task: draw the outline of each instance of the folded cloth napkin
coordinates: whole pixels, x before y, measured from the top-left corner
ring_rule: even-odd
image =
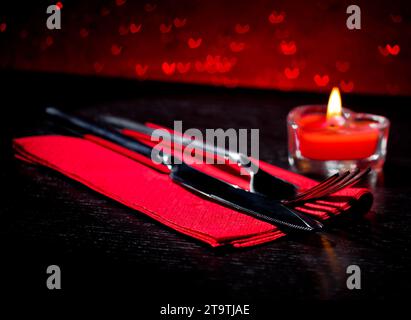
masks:
[[[173,229],[209,244],[214,247],[225,245],[236,247],[246,247],[260,244],[277,239],[285,235],[277,227],[192,193],[174,182],[159,168],[149,167],[142,157],[121,147],[91,136],[87,139],[54,135],[45,135],[14,139],[16,158],[48,167],[84,184],[94,190],[127,206],[145,214]],[[367,212],[371,205],[372,196],[367,189],[352,188],[341,191],[325,199],[310,202],[300,206],[298,210],[314,216],[319,219],[325,220],[334,215],[350,211]],[[282,179],[289,181],[303,189],[309,188],[317,184],[313,180],[260,161],[260,167]]]

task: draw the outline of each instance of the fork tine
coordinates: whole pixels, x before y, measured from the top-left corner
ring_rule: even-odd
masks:
[[[352,172],[347,175],[337,183],[314,194],[310,199],[319,198],[331,193],[334,193],[336,189],[348,182],[356,176],[359,172],[359,171],[357,168],[356,170]]]
[[[344,186],[344,188],[348,188],[354,185],[358,182],[364,177],[368,175],[371,171],[371,168],[368,168],[366,169],[362,172],[354,179],[348,184]]]
[[[335,193],[340,190],[347,188],[355,184],[356,183],[368,174],[371,170],[370,168],[365,169],[367,170],[360,171],[359,169],[355,170],[352,174],[349,175],[344,179],[329,188],[317,193],[308,199],[303,199],[305,200],[309,200],[321,198],[328,195]]]
[[[335,184],[326,189],[322,190],[319,192],[313,195],[313,198],[320,198],[328,194],[334,193],[337,189],[349,182],[358,174],[359,170],[357,168],[356,170],[352,172],[343,179],[339,181]]]
[[[298,196],[290,201],[291,203],[294,202],[299,202],[304,201],[308,199],[310,199],[315,195],[321,193],[325,190],[327,190],[331,188],[335,185],[339,183],[347,177],[351,173],[348,171],[346,171],[332,180],[316,189],[311,192],[310,188],[307,193],[301,196]]]
[[[329,189],[317,194],[315,194],[315,198],[323,197],[326,195],[334,193],[343,188],[348,184],[357,179],[355,178],[362,173],[360,170],[356,169],[353,173],[348,176],[347,177],[344,181],[341,181],[337,184],[333,186]]]
[[[358,172],[349,179],[343,183],[340,183],[340,184],[333,187],[329,192],[322,195],[320,196],[322,197],[338,192],[338,191],[349,187],[352,186],[358,182],[370,172],[371,170],[372,169],[368,168],[362,171],[359,170]],[[316,198],[318,198],[317,196],[316,194]]]
[[[324,188],[328,188],[330,187],[339,181],[347,175],[347,172],[345,172],[341,175],[338,173],[335,174],[322,182],[311,188],[299,194],[295,197],[291,199],[287,200],[283,200],[284,203],[290,204],[292,203],[304,201],[304,200],[309,198],[314,193],[324,189]]]
[[[333,175],[324,180],[313,187],[308,189],[303,192],[298,193],[298,194],[294,199],[300,198],[317,190],[322,187],[326,185],[330,185],[335,180],[339,177],[339,173],[337,173]]]

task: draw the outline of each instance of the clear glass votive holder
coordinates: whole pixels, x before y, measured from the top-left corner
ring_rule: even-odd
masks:
[[[327,106],[323,105],[308,105],[295,108],[289,112],[287,119],[288,137],[288,157],[290,165],[297,171],[306,174],[312,174],[324,176],[345,170],[361,169],[369,167],[375,172],[381,171],[385,161],[390,123],[388,119],[382,116],[363,113],[356,113],[346,108],[342,108],[342,118],[345,122],[340,125],[329,125],[326,118]]]

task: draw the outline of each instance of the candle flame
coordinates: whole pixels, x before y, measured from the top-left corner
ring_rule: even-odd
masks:
[[[328,121],[333,120],[331,119],[342,117],[342,105],[340,93],[338,88],[334,87],[331,92],[328,102],[327,109],[327,114],[326,116]]]

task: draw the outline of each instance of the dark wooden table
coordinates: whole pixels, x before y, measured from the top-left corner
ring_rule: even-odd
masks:
[[[300,238],[286,238],[260,246],[242,250],[214,249],[169,229],[54,172],[14,160],[11,151],[11,137],[47,132],[41,114],[45,106],[54,105],[87,115],[107,112],[141,121],[150,121],[170,126],[173,120],[183,120],[185,127],[210,128],[260,128],[261,159],[287,168],[285,117],[292,107],[301,104],[326,102],[328,95],[301,93],[213,88],[177,84],[141,83],[131,80],[91,78],[76,76],[3,71],[1,75],[1,160],[2,201],[0,215],[1,289],[46,292],[46,266],[58,264],[62,271],[62,285],[65,295],[96,292],[109,296],[127,291],[146,296],[140,303],[151,300],[173,303],[232,301],[256,302],[289,298],[306,299],[337,299],[394,298],[403,297],[411,288],[410,266],[411,224],[411,149],[410,121],[407,112],[411,99],[403,97],[345,96],[345,104],[353,109],[385,115],[392,121],[388,158],[383,176],[372,190],[375,196],[373,208],[362,220],[347,219],[331,225],[323,234]],[[346,267],[352,264],[360,266],[362,273],[362,290],[348,290],[346,286]]]

